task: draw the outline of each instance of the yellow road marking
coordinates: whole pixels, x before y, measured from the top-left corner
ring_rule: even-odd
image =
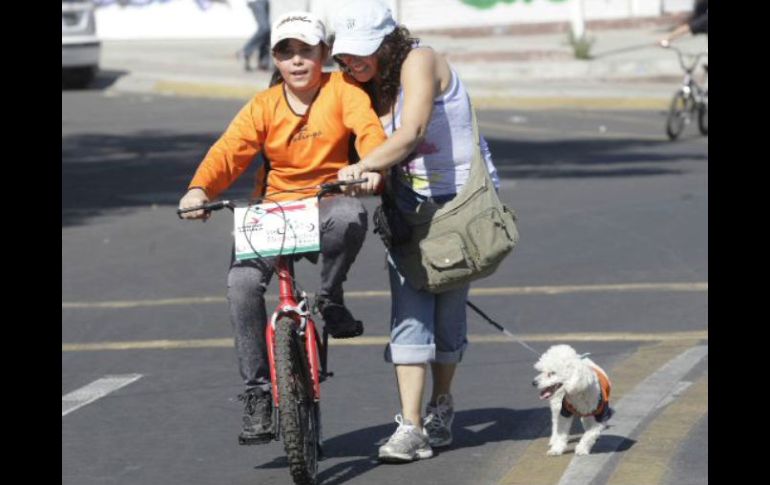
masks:
[[[674,341],[678,342],[708,340],[708,331],[691,331],[689,332],[654,333],[575,333],[553,334],[526,334],[516,336],[527,342],[543,342],[590,341],[594,342],[631,341],[645,342],[650,341]],[[233,338],[214,338],[212,339],[182,340],[163,340],[85,343],[62,343],[62,352],[94,351],[101,350],[135,350],[233,347]],[[355,346],[386,345],[389,340],[389,336],[364,336],[351,339],[339,340],[329,339],[330,346]],[[469,342],[474,343],[512,343],[511,339],[501,335],[469,335]]]
[[[470,289],[470,296],[546,295],[554,295],[574,293],[607,292],[659,291],[680,292],[701,292],[708,291],[708,282],[675,282],[673,283],[641,283],[619,284],[576,285],[475,288]],[[199,297],[174,298],[151,300],[138,300],[87,302],[62,302],[62,309],[110,308],[112,309],[159,306],[221,303],[226,302],[226,298],[222,296],[203,296]],[[351,291],[345,293],[345,297],[350,299],[385,298],[390,296],[390,292],[383,290]],[[265,298],[269,301],[277,301],[277,295],[269,295]]]
[[[611,402],[616,402],[627,392],[632,389],[658,368],[693,345],[693,339],[670,338],[661,340],[659,344],[642,346],[628,358],[608,370],[610,379],[613,385],[611,397]],[[558,483],[574,455],[571,451],[557,458],[546,455],[550,433],[550,423],[545,423],[544,432],[547,436],[536,439],[526,448],[515,464],[500,481],[498,485],[554,485]],[[696,337],[693,332],[690,337]]]
[[[211,98],[229,98],[248,99],[259,91],[253,87],[241,85],[226,86],[221,84],[212,84],[161,80],[156,82],[153,87],[153,91],[164,94],[172,94],[182,96],[202,97]]]
[[[669,98],[619,97],[573,97],[555,96],[533,97],[516,97],[476,96],[472,98],[476,108],[489,110],[510,109],[573,109],[638,110],[667,109],[669,102]],[[213,83],[158,80],[153,84],[153,90],[158,93],[185,96],[215,98],[230,98],[247,99],[253,96],[258,90],[251,86],[245,84],[227,85]]]
[[[622,456],[622,460],[608,481],[608,485],[660,484],[669,470],[669,464],[675,456],[680,444],[687,436],[692,428],[708,411],[708,376],[705,374],[672,403],[638,436],[634,445]]]

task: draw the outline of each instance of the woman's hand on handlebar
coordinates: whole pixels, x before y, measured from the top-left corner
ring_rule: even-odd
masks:
[[[186,209],[200,206],[210,201],[205,191],[199,188],[191,188],[180,200],[179,205],[179,209]],[[202,210],[184,213],[179,216],[185,219],[201,219],[204,223],[210,216],[210,212]]]
[[[344,167],[338,171],[338,180],[351,180],[360,179],[364,178],[363,174],[366,172],[365,168],[360,163],[356,163]]]
[[[338,172],[338,180],[344,180],[367,179],[367,181],[361,184],[350,185],[343,188],[344,193],[351,196],[372,195],[380,185],[382,181],[382,176],[379,172],[367,171],[358,163],[342,168]]]
[[[358,191],[353,195],[373,195],[377,190],[380,186],[383,180],[382,174],[378,172],[363,172],[362,177],[367,179],[367,181],[360,185],[351,187]]]

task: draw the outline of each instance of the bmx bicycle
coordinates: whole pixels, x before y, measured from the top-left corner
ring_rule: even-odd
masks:
[[[700,134],[708,136],[708,89],[703,87],[696,81],[693,74],[701,57],[708,54],[704,52],[696,54],[685,54],[679,49],[670,45],[664,48],[672,49],[677,53],[680,65],[685,72],[682,83],[673,96],[669,109],[666,122],[666,132],[670,140],[676,140],[684,130],[685,126],[690,124],[696,115]],[[707,83],[708,70],[706,65],[703,65]],[[685,63],[685,57],[692,58],[689,63]]]
[[[288,212],[297,212],[300,201],[289,201],[280,203],[260,205],[245,204],[246,208],[228,199],[176,211],[178,215],[199,210],[215,211],[227,208],[235,213],[236,232],[246,233],[260,223],[254,216],[277,215],[283,219],[283,231],[279,227],[280,239],[278,250],[270,249],[260,252],[260,243],[246,239],[248,249],[256,259],[275,255],[275,269],[279,282],[279,302],[266,327],[266,335],[273,401],[273,439],[278,440],[282,436],[292,478],[296,485],[315,485],[317,481],[318,462],[322,455],[320,383],[334,375],[327,370],[328,333],[325,327],[320,337],[312,316],[310,300],[306,292],[299,287],[294,276],[294,258],[310,251],[307,247],[285,246],[287,236],[299,229],[286,221]],[[365,179],[332,182],[313,187],[317,189],[316,202],[329,193],[339,193],[342,186],[364,183]],[[315,207],[315,212],[310,209],[310,218],[315,217],[315,229],[318,229],[318,204],[307,204]],[[284,192],[300,192],[308,189],[301,188]],[[236,257],[239,242],[236,238]]]

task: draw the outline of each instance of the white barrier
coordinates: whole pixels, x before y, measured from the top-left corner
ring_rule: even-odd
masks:
[[[98,35],[104,39],[185,39],[248,38],[256,31],[256,23],[245,0],[95,0],[98,5],[96,12]],[[579,0],[388,0],[398,20],[412,30],[445,29],[468,27],[486,27],[553,22],[569,22],[571,3]],[[686,11],[692,9],[692,0],[582,0],[584,8],[584,20],[589,21],[659,15],[663,13]],[[271,18],[290,10],[310,10],[320,12],[334,12],[336,0],[276,0],[271,3]]]

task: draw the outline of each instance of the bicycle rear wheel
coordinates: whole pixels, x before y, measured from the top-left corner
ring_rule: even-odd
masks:
[[[275,335],[275,355],[276,377],[278,382],[280,422],[284,445],[293,479],[297,485],[314,485],[316,481],[318,461],[319,409],[313,398],[313,382],[311,377],[303,339],[298,332],[297,324],[291,317],[282,317],[276,322]]]
[[[698,122],[699,130],[701,134],[707,136],[708,134],[708,95],[707,90],[704,94],[704,98],[699,106],[698,113]]]
[[[686,118],[688,115],[688,98],[683,92],[678,91],[674,96],[671,102],[666,123],[666,132],[670,140],[675,140],[680,136],[684,129]]]

